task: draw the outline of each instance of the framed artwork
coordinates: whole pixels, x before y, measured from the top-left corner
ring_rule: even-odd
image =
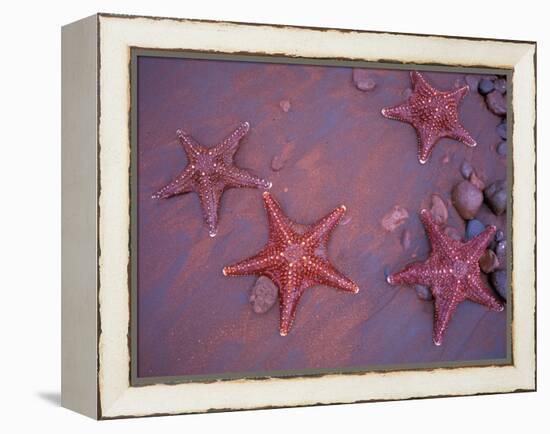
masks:
[[[526,391],[536,389],[535,294],[535,77],[536,43],[512,41],[98,14],[63,27],[63,177],[62,404],[97,419]]]

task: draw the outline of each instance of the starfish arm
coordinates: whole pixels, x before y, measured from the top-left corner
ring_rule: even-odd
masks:
[[[430,281],[426,279],[429,268],[426,263],[420,262],[415,262],[408,265],[400,271],[392,274],[387,277],[387,282],[392,285],[414,285],[418,284],[423,285],[429,285]]]
[[[440,226],[436,223],[431,214],[427,209],[423,209],[420,214],[421,220],[424,226],[433,251],[436,251],[450,258],[452,252],[454,252],[462,246],[461,242],[453,239],[444,233]]]
[[[434,96],[439,92],[431,86],[418,71],[411,71],[410,76],[413,87],[414,92],[418,93],[424,96]]]
[[[251,174],[247,171],[233,166],[229,167],[227,166],[219,172],[227,183],[228,187],[239,187],[262,188],[268,189],[272,186],[271,182]]]
[[[238,148],[239,143],[242,138],[249,132],[250,126],[248,122],[243,122],[230,134],[221,142],[213,148],[214,155],[219,156],[225,155],[232,158]]]
[[[292,229],[293,224],[283,212],[278,202],[267,192],[263,193],[264,204],[267,214],[270,234],[270,238],[282,238],[287,242],[293,239],[295,235]]]
[[[399,105],[391,107],[383,108],[381,111],[381,113],[384,117],[405,122],[412,122],[413,118],[410,105],[406,102]]]
[[[222,190],[212,183],[212,181],[206,177],[199,180],[198,193],[203,214],[203,216],[209,228],[209,234],[212,238],[217,234],[218,220],[218,213]]]
[[[312,257],[307,260],[307,262],[305,266],[306,272],[313,283],[327,286],[348,292],[357,293],[359,289],[358,285],[339,271],[326,260],[318,257]]]
[[[453,139],[461,142],[471,147],[476,147],[477,143],[466,129],[461,125],[457,124],[453,130],[449,133],[449,137]]]
[[[328,237],[337,225],[344,214],[346,210],[346,206],[342,205],[337,208],[314,224],[307,232],[305,235],[305,244],[309,243],[324,244],[328,239]]]
[[[281,263],[281,259],[272,248],[266,247],[257,254],[231,265],[224,267],[222,271],[225,276],[233,276],[256,275],[266,273],[271,279],[273,276],[270,270],[275,269]]]
[[[189,134],[179,128],[176,133],[181,144],[187,155],[190,161],[191,157],[197,155],[203,147]]]
[[[191,165],[189,165],[175,178],[168,184],[163,187],[151,196],[153,199],[157,199],[166,198],[176,195],[186,193],[192,190],[193,186],[192,179],[195,172]]]
[[[426,128],[426,126],[421,126],[413,124],[417,133],[418,153],[418,159],[421,164],[425,164],[428,160],[431,154],[436,143],[442,136],[441,134],[434,129],[430,128]]]
[[[490,242],[493,240],[496,231],[496,227],[490,224],[485,230],[469,241],[462,247],[462,251],[467,254],[467,260],[471,262],[478,262],[480,257],[482,256]]]
[[[292,327],[296,314],[296,309],[301,298],[305,290],[305,286],[301,277],[290,268],[285,274],[279,292],[280,314],[280,336],[286,336]]]
[[[466,289],[466,298],[471,301],[478,303],[495,311],[502,311],[504,308],[503,304],[485,284],[479,275],[474,275],[469,277]]]
[[[454,91],[446,93],[445,97],[453,100],[456,101],[457,106],[459,102],[468,94],[469,90],[469,86],[467,85],[466,85]]]
[[[458,287],[454,287],[452,290],[448,291],[439,290],[437,287],[432,290],[435,299],[434,320],[433,341],[435,345],[441,345],[443,340],[443,336],[458,305],[464,300],[464,296],[458,289]]]

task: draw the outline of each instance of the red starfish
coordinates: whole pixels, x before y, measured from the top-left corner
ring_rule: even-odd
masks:
[[[474,301],[496,311],[500,311],[504,309],[503,305],[481,279],[478,261],[483,254],[494,235],[496,230],[495,226],[489,226],[481,233],[473,239],[467,242],[458,241],[448,236],[435,222],[428,210],[421,210],[421,218],[431,244],[432,252],[426,261],[409,264],[402,271],[388,276],[387,281],[393,285],[413,285],[417,284],[429,286],[435,300],[434,331],[433,340],[436,345],[441,345],[443,335],[447,328],[451,318],[457,307],[464,300]]]
[[[347,209],[343,205],[337,208],[316,223],[301,230],[290,220],[284,214],[280,206],[269,193],[264,192],[263,196],[268,218],[269,230],[269,239],[267,245],[257,254],[223,269],[223,274],[227,276],[248,275],[264,275],[271,279],[277,286],[279,290],[280,312],[280,334],[285,337],[291,328],[300,299],[306,289],[315,285],[326,285],[349,292],[356,293],[360,290],[356,284],[334,268],[327,258],[327,243],[330,235]]]
[[[411,71],[411,77],[413,91],[409,98],[406,102],[396,106],[382,109],[381,114],[386,117],[409,123],[416,129],[418,141],[418,158],[421,164],[425,164],[438,140],[445,137],[460,141],[471,147],[476,146],[476,142],[458,120],[458,105],[469,90],[469,86],[465,86],[453,91],[446,92],[438,90],[429,85],[419,72]]]
[[[193,191],[199,195],[204,218],[209,228],[209,233],[212,238],[217,232],[219,206],[222,194],[226,189],[239,187],[270,188],[272,183],[253,175],[242,169],[235,166],[233,158],[238,148],[240,140],[249,130],[249,122],[244,122],[220,143],[213,147],[209,148],[202,146],[188,134],[181,130],[177,130],[177,135],[187,155],[188,164],[182,172],[168,184],[152,195],[154,199],[165,198]]]

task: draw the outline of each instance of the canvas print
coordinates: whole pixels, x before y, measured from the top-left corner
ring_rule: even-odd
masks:
[[[132,220],[136,230],[132,242],[132,301],[136,307],[130,323],[134,334],[132,364],[137,380],[157,382],[210,378],[261,377],[393,369],[414,369],[510,363],[509,215],[507,115],[507,76],[505,72],[385,65],[220,56],[200,56],[187,53],[140,52],[133,65],[132,109],[134,113]]]

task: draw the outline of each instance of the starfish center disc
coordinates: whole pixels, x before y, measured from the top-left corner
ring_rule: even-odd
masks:
[[[216,164],[215,159],[213,156],[206,153],[202,153],[197,156],[197,159],[195,165],[197,170],[203,173],[208,174],[213,174],[216,170]]]
[[[289,244],[284,250],[282,254],[285,259],[290,263],[294,263],[300,260],[305,254],[305,247],[299,244]]]
[[[463,261],[459,260],[455,262],[451,268],[453,276],[457,278],[462,278],[467,274],[468,270],[468,263]]]

